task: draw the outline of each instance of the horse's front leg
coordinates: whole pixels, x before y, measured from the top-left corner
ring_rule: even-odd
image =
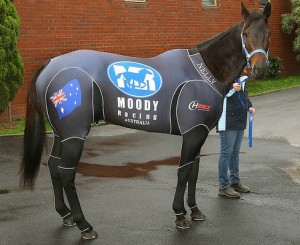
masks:
[[[183,135],[183,141],[181,155],[180,163],[178,169],[178,178],[176,190],[174,199],[173,204],[173,209],[175,213],[176,217],[175,223],[177,227],[183,229],[190,228],[190,224],[185,217],[185,215],[187,212],[184,206],[184,196],[186,187],[188,180],[191,187],[189,188],[190,196],[188,203],[191,209],[196,209],[196,205],[195,198],[195,191],[198,173],[199,165],[199,158],[198,160],[200,150],[208,134],[207,129],[202,126],[198,126],[190,131]]]
[[[57,167],[58,174],[60,178],[68,200],[70,206],[74,221],[75,221],[78,228],[82,231],[82,235],[81,235],[83,239],[93,239],[98,237],[98,234],[94,231],[92,226],[88,223],[83,214],[79,200],[77,194],[75,186],[75,181],[76,169],[80,159],[83,147],[84,140],[79,139],[75,138],[71,138],[63,142],[62,145],[61,164]]]
[[[63,219],[63,224],[66,226],[73,226],[77,224],[74,221],[72,216],[71,211],[67,206],[64,201],[63,188],[61,180],[58,174],[57,168],[61,163],[61,142],[59,137],[58,136],[54,136],[54,140],[53,145],[48,162],[48,165],[52,182],[53,189],[54,195],[54,203],[56,211],[58,212]]]
[[[196,202],[196,184],[197,182],[199,169],[200,155],[194,160],[193,166],[189,176],[188,183],[188,199],[187,201],[189,206],[191,210],[191,212],[190,216],[192,220],[198,221],[202,221],[206,219],[206,216],[199,210],[197,205]]]

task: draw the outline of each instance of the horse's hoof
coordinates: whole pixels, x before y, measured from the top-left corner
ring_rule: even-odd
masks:
[[[63,219],[63,225],[69,227],[76,226],[76,224],[73,219],[72,215],[69,216],[64,218]]]
[[[184,217],[185,218],[177,219],[176,219],[175,223],[177,228],[180,229],[184,230],[187,229],[191,228],[191,223]]]
[[[92,230],[89,230],[81,232],[81,238],[85,240],[90,240],[98,238],[98,233],[96,231]]]
[[[202,221],[206,220],[206,216],[199,210],[195,210],[197,211],[192,211],[192,213],[190,215],[191,219],[195,221]]]

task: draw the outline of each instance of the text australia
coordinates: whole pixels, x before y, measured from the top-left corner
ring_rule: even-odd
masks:
[[[151,121],[153,121],[157,120],[157,116],[156,111],[157,113],[158,105],[159,101],[154,100],[136,99],[131,98],[117,97],[117,104],[118,108],[117,115],[124,118],[126,122],[137,124],[146,125],[150,125]]]

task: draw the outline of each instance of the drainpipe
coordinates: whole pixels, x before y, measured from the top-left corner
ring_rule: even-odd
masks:
[[[8,112],[9,122],[12,122],[12,115],[11,104],[9,101],[8,108]]]

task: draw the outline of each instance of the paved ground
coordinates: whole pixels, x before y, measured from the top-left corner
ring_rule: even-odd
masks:
[[[198,205],[208,218],[205,222],[193,223],[192,229],[182,232],[176,231],[174,224],[175,218],[171,207],[176,183],[177,164],[181,146],[181,137],[130,130],[110,125],[94,128],[86,142],[77,179],[77,189],[86,217],[99,234],[99,239],[89,242],[81,241],[79,231],[76,227],[70,228],[63,227],[59,216],[55,213],[52,200],[52,191],[47,167],[42,164],[37,183],[37,189],[33,192],[19,189],[17,172],[22,152],[22,137],[0,137],[0,244],[38,244],[110,244],[176,245],[181,244],[245,244],[300,244],[300,199],[299,172],[297,168],[300,164],[300,134],[299,130],[300,112],[300,88],[253,97],[252,101],[257,110],[254,120],[254,133],[253,148],[248,148],[246,138],[242,147],[241,162],[241,180],[252,188],[252,193],[243,195],[240,200],[233,200],[217,197],[217,166],[219,147],[219,139],[215,131],[211,133],[203,148],[198,182],[197,195]],[[49,136],[49,148],[51,145],[51,136]],[[47,162],[45,154],[43,162]]]

